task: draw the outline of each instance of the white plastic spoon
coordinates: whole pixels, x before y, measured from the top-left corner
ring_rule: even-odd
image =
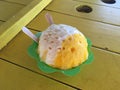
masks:
[[[38,43],[38,39],[28,28],[24,27],[23,26],[22,31],[31,38],[36,42]]]
[[[39,42],[39,40],[28,28],[24,27],[23,26],[22,31],[32,39],[37,43]],[[54,22],[52,16],[48,13],[45,15],[46,19],[50,25],[54,24]]]
[[[45,16],[47,21],[50,25],[54,24],[54,22],[52,17],[48,12]]]

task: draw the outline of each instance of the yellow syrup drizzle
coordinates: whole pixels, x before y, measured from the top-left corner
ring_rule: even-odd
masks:
[[[55,58],[53,67],[59,68],[62,69],[69,69],[73,67],[77,66],[81,64],[88,58],[88,54],[87,47],[88,45],[85,37],[80,35],[81,34],[74,34],[69,36],[62,42],[62,46],[61,49],[57,52],[57,56]]]

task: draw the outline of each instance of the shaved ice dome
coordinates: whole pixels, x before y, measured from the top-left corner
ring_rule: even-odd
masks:
[[[84,35],[78,30],[74,27],[63,24],[55,25],[57,24],[52,24],[52,25],[48,27],[45,31],[43,31],[40,37],[39,42],[38,52],[40,57],[42,60],[42,61],[51,66],[56,68],[63,69],[69,69],[77,66],[81,64],[85,61],[86,61],[88,57],[88,53],[87,46],[88,46],[87,41]]]

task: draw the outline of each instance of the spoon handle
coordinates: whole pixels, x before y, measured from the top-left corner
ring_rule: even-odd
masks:
[[[36,42],[38,43],[38,39],[28,28],[24,27],[23,26],[22,31],[31,38]]]
[[[54,24],[54,22],[52,17],[48,12],[45,16],[45,17],[47,21],[50,25]]]

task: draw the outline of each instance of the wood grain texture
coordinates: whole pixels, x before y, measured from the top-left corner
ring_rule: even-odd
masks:
[[[0,25],[1,25],[5,22],[0,21]]]
[[[107,24],[96,22],[88,20],[83,19],[76,17],[71,16],[57,13],[53,12],[49,12],[51,15],[52,13],[53,18],[55,22],[56,23],[60,23],[58,24],[62,23],[66,24],[71,25],[77,28],[82,32],[84,33],[86,37],[89,37],[92,41],[94,46],[106,49],[107,48],[109,50],[120,53],[120,38],[119,40],[120,36],[120,27]],[[45,19],[44,15],[49,11],[44,11],[36,17],[32,22],[28,24],[28,27],[36,30],[42,31],[46,29],[49,25]]]
[[[15,14],[19,12],[24,6],[23,5],[13,4],[15,3],[10,3],[2,1],[0,1],[0,20],[6,21],[12,17],[16,15]]]
[[[75,1],[84,2],[89,3],[101,5],[107,6],[115,8],[120,8],[119,5],[120,7],[120,0],[114,0],[117,2],[113,4],[107,4],[103,2],[101,1],[103,0],[72,0]]]
[[[4,61],[0,59],[0,67],[1,65],[0,72],[0,89],[3,90],[76,90],[72,88],[63,84],[59,83],[55,81],[40,75],[27,70],[23,68],[21,68],[17,66],[10,63]]]
[[[27,54],[27,49],[30,44],[31,44],[32,40],[23,33],[21,32],[17,37],[10,42],[9,45],[0,51],[0,57],[6,59],[10,61],[28,68],[38,72],[40,73],[56,79],[63,82],[71,85],[82,89],[85,90],[119,90],[120,86],[119,87],[120,81],[120,61],[120,55],[119,55],[102,50],[94,48],[92,48],[92,49],[94,53],[95,58],[93,63],[89,65],[86,65],[81,68],[81,72],[78,75],[71,77],[64,76],[64,75],[60,73],[46,74],[42,72],[38,69],[37,65],[34,59],[30,58]],[[36,33],[35,31],[34,33]]]
[[[54,0],[54,3],[52,3],[45,9],[51,10],[57,12],[59,12],[65,14],[71,15],[82,18],[93,20],[106,23],[112,24],[120,26],[120,18],[119,20],[120,14],[120,9],[103,6],[99,6],[99,5],[92,4],[81,2],[70,0]],[[90,13],[84,13],[76,11],[76,7],[80,6],[81,5],[87,5],[91,7],[92,7],[93,11]],[[65,4],[67,3],[68,5]]]
[[[32,1],[34,0],[3,0],[6,1],[15,3],[27,5]]]
[[[6,46],[9,41],[16,35],[20,32],[21,28],[26,25],[39,13],[53,0],[34,0],[34,1],[30,3],[30,4],[25,7],[18,13],[13,17],[8,20],[5,24],[1,25],[0,30],[0,49],[1,49],[5,46]]]
[[[119,90],[120,88],[120,54],[113,53],[105,50],[99,49],[95,47],[103,48],[106,49],[107,48],[108,50],[120,53],[120,27],[119,26],[110,25],[105,23],[108,23],[108,18],[111,18],[111,20],[110,21],[113,21],[112,23],[110,22],[111,25],[114,22],[114,17],[112,18],[113,14],[111,14],[112,16],[108,17],[102,16],[102,12],[103,12],[103,14],[108,14],[108,13],[104,13],[104,10],[102,10],[96,13],[94,13],[92,12],[92,14],[85,14],[85,13],[80,14],[79,12],[80,16],[77,16],[78,14],[77,14],[73,11],[73,8],[71,8],[73,4],[75,8],[77,2],[77,6],[79,4],[88,4],[89,5],[96,8],[95,10],[98,10],[99,7],[100,9],[104,9],[102,5],[93,5],[93,3],[90,4],[91,1],[84,3],[83,0],[82,0],[82,2],[74,1],[73,0],[69,0],[69,3],[67,3],[68,2],[68,0],[64,0],[64,3],[63,3],[63,0],[54,0],[54,2],[47,9],[51,10],[52,11],[44,10],[35,19],[31,21],[31,23],[27,27],[28,27],[34,30],[32,30],[33,33],[38,33],[36,31],[42,31],[45,30],[49,25],[46,20],[46,21],[44,16],[48,11],[53,16],[55,23],[63,23],[77,27],[80,31],[84,33],[86,37],[89,37],[92,40],[93,44],[95,47],[92,47],[92,50],[95,58],[92,64],[85,65],[81,68],[81,72],[77,75],[72,77],[68,77],[60,73],[47,74],[39,70],[37,66],[37,64],[35,60],[29,57],[27,53],[27,49],[32,42],[32,40],[22,32],[21,32],[8,44],[9,45],[0,50],[0,66],[2,67],[0,69],[0,89],[5,89],[5,90],[19,90],[19,88],[18,87],[20,87],[20,90],[40,90],[41,88],[42,90],[61,90],[62,88],[63,90],[71,90],[72,88],[69,87],[65,85],[61,84],[53,80],[53,79],[55,79],[61,82],[63,82],[69,85],[82,89],[82,90]],[[113,13],[114,11],[111,11],[111,10],[114,10],[115,8],[112,9],[111,8],[110,6],[107,6],[107,8],[108,12],[111,11],[111,13]],[[102,17],[102,20],[103,18],[105,19],[105,23],[101,23],[102,21],[98,22],[100,18]],[[39,72],[39,75],[24,68],[31,69],[32,71]],[[16,65],[6,62],[5,60],[8,60],[9,62],[15,63]],[[68,11],[66,11],[61,9],[62,7],[64,7],[64,9],[68,10]],[[117,17],[118,21],[116,21],[118,25],[119,18]],[[55,4],[56,3],[56,1],[59,2],[59,4]],[[4,42],[4,40],[2,40],[0,44]],[[95,19],[92,19],[91,17],[94,17],[95,16]],[[18,65],[24,66],[23,67],[19,67]],[[49,78],[46,78],[45,76],[48,76]],[[108,10],[109,7],[111,10]],[[52,80],[50,79],[49,78],[53,78]],[[101,16],[101,17],[99,18],[98,16]],[[46,75],[43,77],[42,75]],[[96,2],[99,0],[96,0]],[[56,10],[55,12],[53,10]],[[106,6],[104,6],[105,8]],[[69,9],[68,7],[70,7]],[[59,12],[58,14],[57,12]],[[18,23],[17,25],[19,25]],[[71,12],[71,13],[68,12]],[[4,62],[3,59],[4,59]]]

